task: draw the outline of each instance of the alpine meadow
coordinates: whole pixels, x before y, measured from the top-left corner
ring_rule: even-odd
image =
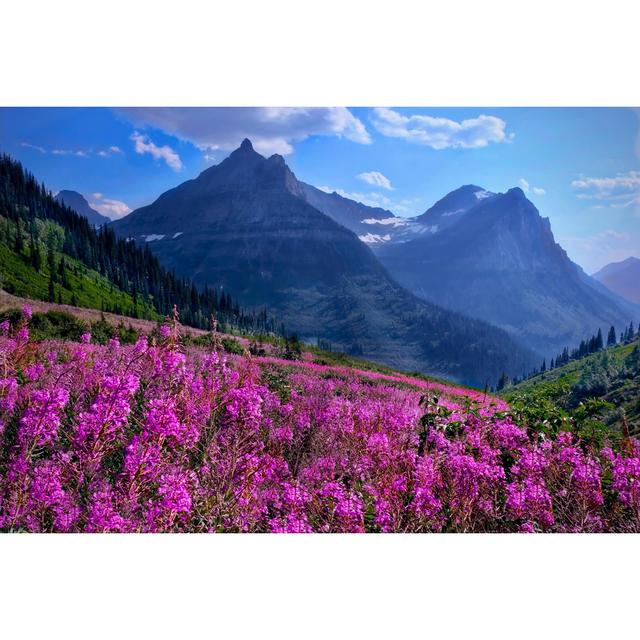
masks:
[[[635,147],[638,123],[634,109],[250,107],[0,108],[0,532],[184,533],[520,533],[640,532],[640,175]]]

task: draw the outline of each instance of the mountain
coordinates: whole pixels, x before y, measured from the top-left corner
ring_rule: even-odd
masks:
[[[311,205],[343,226],[352,231],[366,244],[373,244],[390,240],[390,234],[396,227],[404,224],[404,219],[395,216],[392,212],[379,207],[371,207],[342,196],[336,192],[328,193],[309,184],[299,182],[302,192],[302,197]]]
[[[413,219],[416,223],[428,226],[432,228],[434,232],[440,231],[457,223],[459,219],[478,203],[483,200],[496,194],[494,194],[474,185],[464,185],[448,194],[437,202],[423,214]]]
[[[501,330],[419,300],[397,284],[357,235],[308,203],[310,189],[299,183],[279,154],[267,159],[255,152],[247,139],[226,160],[160,196],[155,202],[137,210],[111,226],[119,236],[144,241],[165,266],[202,284],[215,282],[232,289],[245,304],[273,308],[289,329],[304,339],[329,342],[340,349],[400,368],[451,377],[463,382],[481,384],[496,379],[504,368],[521,374],[534,362],[532,355]]]
[[[584,273],[555,241],[548,218],[543,218],[519,187],[502,194],[493,194],[470,184],[449,194],[416,220],[435,230],[403,243],[393,242],[378,246],[375,252],[394,278],[418,296],[442,306],[489,322],[506,330],[540,354],[549,357],[565,346],[572,346],[601,326],[605,331],[611,324],[620,329],[627,326],[637,313],[634,307],[612,293],[602,291],[603,287]]]
[[[630,257],[620,262],[610,263],[591,276],[613,292],[631,302],[640,304],[640,259],[634,257]]]
[[[210,329],[211,314],[215,313],[221,326],[248,332],[273,332],[277,324],[264,310],[254,313],[241,309],[230,293],[206,288],[199,291],[193,282],[167,271],[146,247],[116,237],[110,226],[105,225],[98,230],[85,218],[52,197],[49,191],[17,162],[4,154],[0,154],[0,286],[10,294],[76,306],[91,308],[139,318],[158,319],[171,314],[176,306],[183,324],[205,329]]]
[[[514,385],[507,386],[501,393],[515,411],[539,411],[541,406],[554,407],[564,416],[571,416],[582,428],[589,438],[600,432],[600,437],[606,434],[608,439],[616,441],[624,432],[623,419],[627,420],[627,427],[632,435],[640,437],[640,336],[635,334],[618,344],[538,374]]]
[[[64,205],[69,207],[78,214],[86,218],[93,226],[100,226],[110,222],[109,218],[101,214],[90,206],[88,202],[83,195],[75,191],[69,190],[61,190],[55,197],[56,201]]]

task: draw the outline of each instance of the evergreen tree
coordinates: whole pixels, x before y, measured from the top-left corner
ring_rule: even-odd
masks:
[[[49,283],[48,288],[48,302],[52,303],[55,302],[55,287],[53,277],[53,273],[50,273]]]
[[[18,255],[22,255],[24,248],[24,241],[23,241],[21,225],[20,218],[18,218],[16,222],[16,233],[14,245],[14,250]]]
[[[616,345],[617,344],[617,340],[616,333],[614,326],[611,326],[608,334],[607,343],[607,347],[611,347]]]
[[[505,374],[507,373],[503,372],[499,379],[497,384],[496,386],[496,390],[499,391],[505,388],[509,383],[509,377]]]
[[[599,351],[603,349],[604,345],[603,341],[603,337],[601,329],[598,329],[598,332],[595,341],[595,347],[594,351]]]

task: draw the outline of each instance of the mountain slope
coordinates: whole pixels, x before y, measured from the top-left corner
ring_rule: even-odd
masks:
[[[496,194],[487,191],[482,188],[475,185],[464,185],[448,194],[437,202],[423,214],[414,218],[414,222],[436,228],[437,232],[455,224],[471,209],[481,201]]]
[[[87,200],[78,192],[70,190],[61,190],[55,197],[56,201],[70,208],[79,215],[85,217],[93,226],[100,226],[110,222],[109,218],[101,214],[90,206]]]
[[[605,295],[567,255],[554,239],[548,218],[542,218],[520,188],[514,188],[504,194],[488,195],[466,210],[448,218],[457,220],[434,232],[402,244],[393,243],[380,246],[376,252],[381,261],[398,281],[417,295],[442,306],[488,321],[518,337],[542,355],[550,356],[567,345],[577,344],[582,336],[610,326],[625,327],[634,317],[633,310],[623,301],[613,295]],[[423,221],[442,221],[445,208],[441,206],[424,213]]]
[[[545,403],[549,403],[570,415],[587,420],[592,428],[594,419],[602,423],[608,433],[620,434],[623,415],[626,419],[628,428],[633,435],[640,435],[640,341],[636,335],[632,340],[570,362],[562,366],[535,376],[507,388],[501,393],[512,406],[520,404],[533,410]]]
[[[251,314],[240,308],[229,292],[209,289],[198,290],[194,283],[167,271],[153,254],[135,243],[118,239],[107,224],[97,230],[83,217],[55,200],[49,191],[18,163],[5,154],[0,154],[0,286],[10,293],[47,300],[108,310],[133,316],[156,317],[172,314],[175,305],[184,324],[209,329],[213,312],[221,322],[246,331],[273,331],[276,323],[264,310]]]
[[[306,183],[299,182],[302,192],[302,198],[311,205],[338,223],[357,234],[361,240],[367,244],[385,241],[389,233],[399,226],[404,225],[404,219],[395,216],[392,212],[379,207],[372,207],[342,196],[336,192],[328,193]]]
[[[625,260],[620,262],[608,264],[592,276],[613,292],[634,303],[640,304],[640,259],[634,257],[630,257]]]
[[[530,364],[532,356],[501,331],[421,301],[397,285],[367,247],[351,232],[306,202],[305,190],[278,155],[265,160],[246,139],[225,161],[160,196],[153,204],[141,208],[112,225],[118,235],[146,241],[148,246],[167,267],[195,279],[200,284],[219,282],[234,289],[245,304],[264,305],[276,310],[287,326],[306,340],[328,340],[344,350],[405,369],[452,377],[461,381],[482,384],[499,376],[502,368],[522,373]]]

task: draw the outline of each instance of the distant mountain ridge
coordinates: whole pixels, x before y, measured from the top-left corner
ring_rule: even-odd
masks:
[[[55,197],[56,201],[67,206],[73,210],[78,214],[86,218],[93,226],[100,226],[106,224],[112,221],[107,217],[101,214],[90,206],[89,203],[83,195],[76,191],[70,190],[61,190]]]
[[[624,298],[633,303],[640,304],[640,259],[636,257],[630,257],[622,261],[608,264],[597,272],[593,274],[593,278],[601,283],[614,293]]]
[[[491,322],[516,336],[540,354],[549,356],[559,349],[576,344],[586,334],[612,325],[622,328],[636,317],[634,307],[610,292],[604,292],[601,286],[574,264],[554,238],[548,218],[542,217],[519,187],[502,194],[493,194],[470,184],[451,193],[418,218],[435,230],[402,243],[392,241],[375,247],[377,255],[393,276],[416,295],[450,309]]]
[[[537,360],[505,333],[482,322],[466,318],[419,299],[397,285],[370,250],[349,230],[308,202],[329,201],[307,185],[299,183],[280,155],[274,155],[267,159],[255,152],[247,139],[228,158],[192,179],[162,194],[154,203],[139,209],[111,225],[118,235],[143,240],[167,267],[195,279],[200,285],[215,281],[233,289],[244,304],[270,306],[288,327],[306,340],[323,339],[346,351],[401,368],[450,377],[460,381],[482,385],[497,378],[504,369],[523,373]],[[346,220],[357,207],[333,197],[333,214]],[[376,215],[387,216],[383,209]]]

